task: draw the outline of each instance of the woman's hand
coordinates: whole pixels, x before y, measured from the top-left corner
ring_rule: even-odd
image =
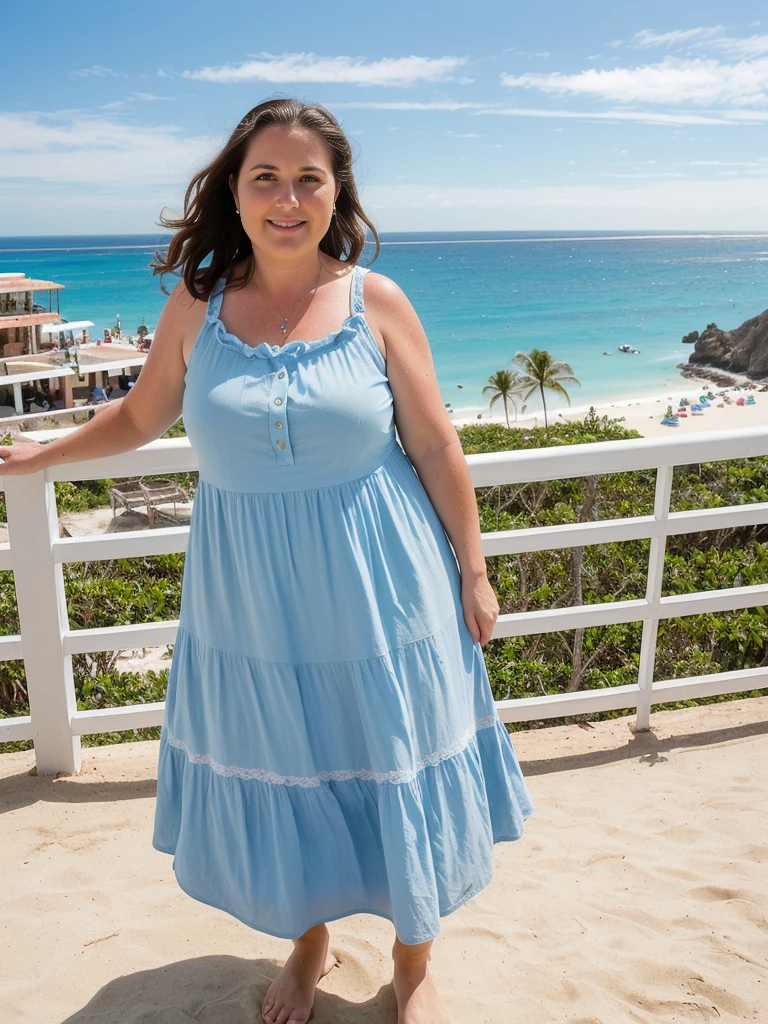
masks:
[[[499,604],[495,593],[485,573],[474,575],[461,573],[461,599],[466,623],[474,642],[480,642],[483,646],[491,639],[494,626],[499,613]]]
[[[13,444],[0,444],[0,477],[12,475],[28,474],[39,471],[42,467],[40,463],[40,454],[44,446],[44,442],[27,441]]]

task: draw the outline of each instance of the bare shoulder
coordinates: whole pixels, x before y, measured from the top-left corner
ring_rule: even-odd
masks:
[[[206,301],[191,292],[183,278],[175,285],[168,298],[165,308],[168,312],[170,318],[177,322],[183,322],[189,319],[193,320],[201,314],[205,316]]]
[[[370,270],[364,276],[364,295],[366,303],[370,302],[375,306],[376,312],[384,316],[388,314],[397,316],[398,312],[408,307],[413,308],[404,292],[396,282],[384,274]]]
[[[399,354],[404,354],[415,345],[423,352],[429,349],[428,342],[419,318],[411,302],[400,286],[393,280],[384,274],[369,270],[364,276],[363,294],[367,320],[382,349],[387,357],[395,357]]]
[[[192,293],[182,278],[172,289],[159,318],[155,335],[156,341],[160,340],[161,346],[173,346],[179,350],[186,368],[194,343],[201,330],[207,311],[207,302]]]
[[[400,440],[410,459],[416,463],[427,453],[456,442],[456,431],[447,414],[436,375],[430,345],[423,326],[412,304],[400,286],[384,274],[369,272],[364,277],[364,297],[367,320],[374,322],[384,336],[387,354],[387,376],[394,400],[394,418]]]
[[[182,278],[175,286],[169,295],[158,320],[153,340],[133,388],[123,400],[125,410],[141,433],[148,439],[156,439],[181,415],[189,356],[204,321],[207,303],[190,292]]]

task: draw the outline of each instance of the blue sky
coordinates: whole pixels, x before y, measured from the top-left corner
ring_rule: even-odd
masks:
[[[38,0],[34,25],[20,12],[17,35],[4,45],[0,73],[0,235],[152,232],[162,206],[179,212],[187,180],[217,151],[243,114],[265,98],[285,94],[328,106],[349,136],[356,156],[356,176],[366,210],[380,230],[768,230],[768,17],[764,2],[594,2],[474,2],[310,4],[304,0],[270,5],[248,2],[163,4],[138,0],[125,4]]]

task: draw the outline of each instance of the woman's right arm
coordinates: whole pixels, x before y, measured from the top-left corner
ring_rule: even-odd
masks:
[[[191,297],[182,280],[174,288],[161,313],[151,347],[135,383],[126,396],[103,404],[90,420],[65,436],[48,443],[22,442],[0,447],[0,476],[38,471],[49,466],[98,458],[133,450],[161,436],[181,416],[186,367],[183,355],[183,341],[190,331],[199,331],[205,312],[205,303]]]

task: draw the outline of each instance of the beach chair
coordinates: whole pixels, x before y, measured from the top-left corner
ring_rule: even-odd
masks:
[[[176,482],[169,479],[157,479],[149,481],[145,484],[142,477],[139,481],[139,486],[145,498],[150,528],[154,526],[155,512],[175,519],[176,507],[177,502],[186,502],[190,500],[188,495]],[[156,509],[157,505],[173,503],[174,511],[174,516]]]
[[[110,487],[108,491],[113,518],[118,514],[118,509],[123,508],[132,510],[137,508],[142,511],[146,511],[146,498],[139,485],[139,480],[133,479],[117,483]]]
[[[148,516],[150,529],[154,527],[156,513],[175,519],[176,503],[190,501],[188,494],[172,480],[166,479],[151,480],[144,483],[143,477],[120,482],[109,488],[110,503],[114,518],[119,507],[142,512]],[[172,502],[174,506],[174,516],[164,512],[156,506]]]

